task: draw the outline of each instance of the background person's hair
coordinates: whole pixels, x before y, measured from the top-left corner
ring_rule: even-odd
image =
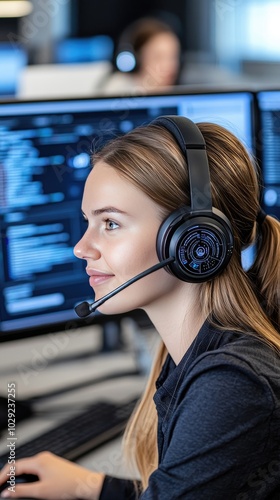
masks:
[[[198,126],[204,137],[207,146],[213,202],[213,206],[221,210],[230,220],[235,238],[233,255],[226,269],[218,276],[209,282],[198,284],[201,300],[201,308],[214,324],[216,320],[225,329],[239,331],[254,335],[275,348],[280,350],[279,324],[280,320],[280,292],[279,288],[280,272],[280,222],[268,215],[260,226],[256,220],[259,209],[260,190],[257,168],[244,147],[234,135],[219,125],[201,122]],[[189,204],[188,171],[185,158],[173,137],[165,128],[152,125],[136,129],[106,144],[103,149],[94,156],[94,162],[101,160],[117,170],[122,176],[130,181],[162,207],[162,218],[181,205]],[[152,397],[155,390],[155,382],[167,354],[166,347],[162,344],[150,376],[145,393],[127,428],[124,441],[132,462],[134,458],[142,479],[143,487],[147,486],[149,474],[157,467],[157,417]],[[241,263],[241,250],[253,242],[257,241],[258,249],[256,259],[251,269],[245,272]]]

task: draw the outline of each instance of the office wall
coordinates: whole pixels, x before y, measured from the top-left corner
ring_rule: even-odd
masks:
[[[140,17],[148,15],[159,15],[168,17],[168,20],[175,25],[175,28],[183,31],[184,19],[184,13],[186,0],[141,0],[141,2],[133,2],[130,0],[103,0],[101,9],[99,0],[72,0],[71,8],[74,15],[75,20],[72,28],[77,36],[91,36],[92,33],[101,34],[105,32],[116,40],[125,27],[133,21]]]

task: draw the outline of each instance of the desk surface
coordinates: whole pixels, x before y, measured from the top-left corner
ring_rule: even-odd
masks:
[[[147,379],[147,374],[140,375],[116,376],[126,371],[131,371],[135,369],[139,360],[136,351],[142,349],[141,356],[145,358],[146,365],[150,364],[158,342],[158,337],[153,329],[142,332],[136,331],[133,323],[126,323],[124,327],[125,348],[122,352],[99,353],[101,330],[98,326],[92,326],[82,330],[52,334],[41,337],[20,340],[0,345],[1,357],[0,375],[1,379],[1,396],[7,396],[7,388],[9,383],[14,382],[16,387],[16,398],[20,400],[40,396],[34,405],[35,415],[26,420],[16,423],[17,446],[19,446],[59,423],[63,419],[75,413],[92,402],[102,399],[117,401],[140,395]],[[124,477],[130,477],[122,460],[121,445],[121,439],[116,439],[80,458],[77,462],[88,468]],[[6,452],[7,436],[4,430],[1,436],[0,443],[0,454]],[[61,393],[51,395],[46,398],[41,398],[44,394],[58,391],[62,389]],[[63,388],[72,387],[76,384],[80,387],[63,392]],[[105,380],[108,375],[117,375],[113,378]],[[103,377],[104,381],[95,383],[97,379]],[[92,355],[88,356],[89,350],[92,350]]]

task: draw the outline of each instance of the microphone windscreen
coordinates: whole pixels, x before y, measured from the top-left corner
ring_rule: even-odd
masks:
[[[83,302],[79,304],[74,308],[77,315],[82,318],[87,316],[89,315],[91,311],[90,310],[89,303],[87,302]]]

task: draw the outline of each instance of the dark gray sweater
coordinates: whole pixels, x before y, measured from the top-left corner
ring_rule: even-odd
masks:
[[[178,365],[168,356],[156,385],[157,389],[154,398],[158,415],[158,446],[159,460],[158,467],[150,478],[148,487],[140,496],[141,500],[239,500],[280,499],[280,355],[252,335],[224,331],[214,328],[206,321],[196,338]],[[135,500],[137,496],[132,482],[107,476],[104,482],[100,500]]]

